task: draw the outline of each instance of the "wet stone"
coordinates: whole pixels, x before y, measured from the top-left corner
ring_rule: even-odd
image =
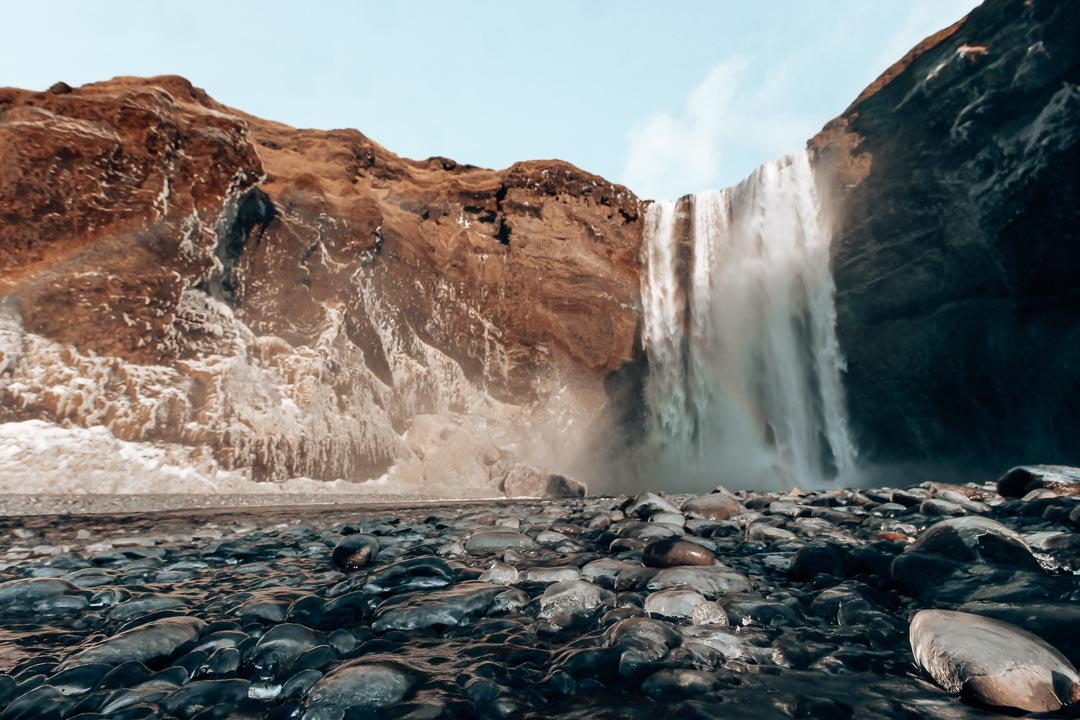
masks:
[[[644,608],[650,615],[678,619],[686,619],[694,617],[695,611],[698,606],[708,602],[699,592],[689,589],[669,589],[651,593],[646,599]]]
[[[719,521],[724,520],[739,513],[742,509],[737,499],[725,491],[721,491],[703,495],[693,496],[684,502],[681,507],[682,512],[688,515]]]
[[[393,665],[383,664],[356,663],[343,666],[329,673],[310,688],[304,700],[303,720],[341,720],[354,710],[370,710],[387,707],[403,700],[415,685],[416,679],[408,673]]]
[[[634,515],[646,519],[658,513],[678,514],[680,509],[663,497],[653,493],[646,492],[639,495],[632,500],[623,511],[627,517]]]
[[[538,583],[552,583],[570,580],[576,580],[582,577],[581,571],[575,567],[555,567],[551,568],[530,568],[524,574],[524,579],[527,582]]]
[[[910,627],[910,643],[916,662],[939,684],[949,692],[958,693],[963,699],[992,707],[1035,712],[1053,711],[1080,701],[1080,678],[1071,663],[1048,643],[1021,629],[1003,622],[971,614],[939,610],[925,610],[915,614]]]
[[[5,612],[20,613],[42,612],[47,613],[59,611],[64,612],[73,611],[79,607],[70,603],[71,598],[85,599],[86,596],[79,587],[69,581],[57,578],[23,578],[0,583],[0,606]]]
[[[379,541],[375,536],[363,533],[356,533],[344,537],[334,548],[332,552],[332,561],[335,566],[349,570],[359,569],[369,565],[378,554],[380,549]]]
[[[683,586],[687,586],[693,588],[709,599],[714,600],[725,594],[750,591],[751,587],[749,580],[746,576],[722,566],[717,565],[709,567],[687,567],[667,568],[659,571],[647,583],[647,589],[654,591]]]
[[[110,665],[119,665],[129,661],[150,662],[175,655],[180,649],[195,642],[205,625],[203,620],[192,617],[177,617],[153,621],[117,634],[78,652],[65,661],[64,666],[69,667],[94,663]]]
[[[932,498],[922,502],[919,507],[919,512],[924,515],[931,516],[956,516],[965,514],[965,509],[959,504],[936,498]]]
[[[540,598],[540,609],[539,616],[543,618],[550,618],[560,615],[572,615],[590,612],[601,606],[604,602],[603,590],[592,584],[581,580],[568,580],[549,585]]]
[[[519,571],[513,566],[506,563],[495,562],[477,578],[482,582],[486,582],[503,585],[512,585],[519,581]]]
[[[794,556],[790,563],[788,570],[792,578],[796,580],[808,580],[819,574],[823,574],[841,578],[845,576],[848,562],[843,550],[837,545],[833,543],[809,543],[799,550]]]
[[[10,717],[126,718],[330,718],[559,717],[733,717],[737,718],[854,717],[976,720],[1017,676],[1035,688],[1025,696],[1049,700],[1042,676],[999,672],[985,653],[968,662],[955,621],[938,631],[937,645],[924,642],[920,610],[961,608],[973,615],[997,618],[1040,637],[1069,661],[1076,656],[1074,606],[1080,599],[1073,497],[1042,486],[1037,497],[1000,501],[993,487],[934,484],[914,488],[663,496],[659,494],[362,511],[333,506],[125,518],[122,532],[94,517],[0,519],[27,528],[28,537],[0,570],[0,720]],[[983,675],[950,694],[935,686],[934,665],[971,669],[977,660]],[[1070,670],[1040,648],[1055,699],[1068,701]],[[932,517],[917,510],[928,499],[954,503],[965,515]],[[917,651],[925,660],[926,676],[911,672]],[[365,557],[351,564],[340,559],[355,551]],[[112,543],[119,535],[148,541]]]
[[[299,657],[316,646],[324,642],[323,634],[299,624],[283,623],[274,626],[258,639],[251,651],[248,660],[262,677],[279,677]]]
[[[696,565],[712,565],[717,561],[714,553],[706,548],[692,541],[673,538],[663,538],[651,541],[645,547],[642,560],[645,565],[650,567],[665,568]]]
[[[506,591],[506,587],[477,581],[461,583],[446,589],[397,595],[385,601],[378,607],[371,627],[377,631],[392,630],[412,630],[437,626],[455,626],[467,623],[470,619],[485,613],[496,597]]]
[[[536,543],[533,539],[520,533],[509,530],[492,530],[474,533],[469,539],[465,545],[467,552],[475,554],[498,553],[508,549],[525,549],[534,547]]]
[[[965,517],[946,520],[936,523],[923,532],[911,547],[912,551],[939,554],[956,561],[969,562],[980,560],[996,564],[1005,564],[1038,571],[1040,566],[1021,536],[998,521],[982,517]]]
[[[1080,494],[1080,468],[1050,465],[1032,465],[1013,468],[1004,474],[997,482],[997,491],[1004,497],[1023,497],[1034,490],[1043,489],[1054,491],[1064,491],[1068,494]]]
[[[444,560],[430,556],[405,559],[377,569],[367,576],[363,591],[372,594],[440,588],[452,584],[456,577],[455,571]]]

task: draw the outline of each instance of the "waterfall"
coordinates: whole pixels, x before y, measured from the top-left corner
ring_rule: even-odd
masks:
[[[857,454],[848,431],[841,379],[844,363],[835,332],[834,285],[829,266],[829,233],[823,220],[808,156],[801,153],[764,164],[738,186],[651,205],[646,217],[642,295],[644,317],[643,340],[649,363],[646,397],[650,451],[662,476],[654,479],[670,489],[699,490],[721,483],[736,487],[811,487],[852,474]]]

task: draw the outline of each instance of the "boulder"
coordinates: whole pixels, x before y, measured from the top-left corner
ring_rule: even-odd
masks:
[[[938,554],[960,562],[971,562],[980,560],[994,564],[1008,565],[1038,571],[1041,567],[1027,544],[1019,534],[997,521],[983,517],[973,516],[943,520],[926,529],[910,547],[908,551]]]
[[[692,565],[713,565],[716,561],[716,555],[710,550],[695,542],[670,537],[655,539],[649,542],[644,549],[643,562],[647,567],[665,568]]]
[[[729,493],[720,490],[707,494],[693,496],[682,504],[682,512],[688,515],[719,521],[724,520],[743,511],[738,499]]]
[[[585,485],[564,475],[548,473],[525,463],[517,463],[508,470],[502,481],[501,488],[507,497],[573,498],[585,497],[587,493]]]
[[[959,694],[966,701],[997,708],[1030,712],[1053,712],[1080,700],[1080,677],[1072,664],[1058,651],[1040,638],[1017,627],[997,620],[961,612],[938,610],[922,610],[915,615],[910,625],[909,638],[916,663],[947,691]]]
[[[1003,497],[1022,498],[1034,490],[1041,489],[1050,490],[1057,494],[1068,495],[1080,494],[1080,468],[1054,465],[1026,465],[1012,468],[997,480],[997,490]]]

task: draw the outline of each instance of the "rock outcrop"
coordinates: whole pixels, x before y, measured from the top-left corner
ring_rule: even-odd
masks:
[[[255,118],[221,105],[180,77],[122,78],[73,89],[61,83],[46,92],[0,91],[0,421],[44,420],[77,427],[105,426],[120,440],[211,447],[224,468],[253,468],[253,478],[370,479],[402,464],[417,483],[430,485],[461,470],[440,456],[440,467],[428,469],[407,435],[416,418],[439,416],[444,438],[465,428],[473,437],[462,463],[478,485],[497,487],[514,448],[526,436],[534,454],[549,434],[568,460],[562,429],[570,422],[585,424],[603,403],[602,377],[634,356],[638,300],[639,201],[630,191],[558,161],[523,162],[497,172],[438,158],[416,161],[398,157],[354,130],[300,130]]]
[[[837,225],[832,262],[837,289],[838,335],[848,362],[846,393],[863,457],[881,461],[954,459],[971,467],[996,468],[1028,462],[1074,462],[1080,415],[1080,297],[1075,290],[1080,268],[1077,231],[1080,207],[1080,5],[1042,0],[989,0],[963,20],[927,39],[889,70],[810,143],[823,184],[834,191],[832,207]]]

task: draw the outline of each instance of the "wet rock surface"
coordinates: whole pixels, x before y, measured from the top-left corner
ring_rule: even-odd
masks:
[[[1080,209],[1080,3],[1024,0],[993,0],[979,4],[966,18],[924,40],[889,69],[810,142],[818,172],[832,184],[831,210],[837,220],[830,255],[837,294],[837,334],[847,365],[845,392],[860,454],[886,463],[919,459],[952,460],[960,468],[991,472],[1035,457],[1045,462],[1074,462],[1080,407],[1072,399],[1080,381],[1080,330],[1074,286],[1080,263],[1074,230]]]
[[[1075,669],[1062,654],[1040,638],[1001,621],[958,612],[925,609],[915,615],[910,626],[910,641],[917,661],[942,687],[987,706],[1036,712],[1055,711],[1080,699],[1080,682]]]
[[[388,509],[348,506],[240,509],[132,515],[7,517],[0,522],[0,718],[242,718],[653,717],[658,710],[684,717],[981,718],[1008,712],[1065,712],[1079,698],[1076,671],[1080,554],[1076,520],[1080,499],[1058,484],[1026,498],[1004,497],[991,482],[983,486],[930,484],[904,489],[725,494],[721,499],[645,494],[631,498],[578,498]],[[939,514],[935,503],[952,503],[955,513]]]

